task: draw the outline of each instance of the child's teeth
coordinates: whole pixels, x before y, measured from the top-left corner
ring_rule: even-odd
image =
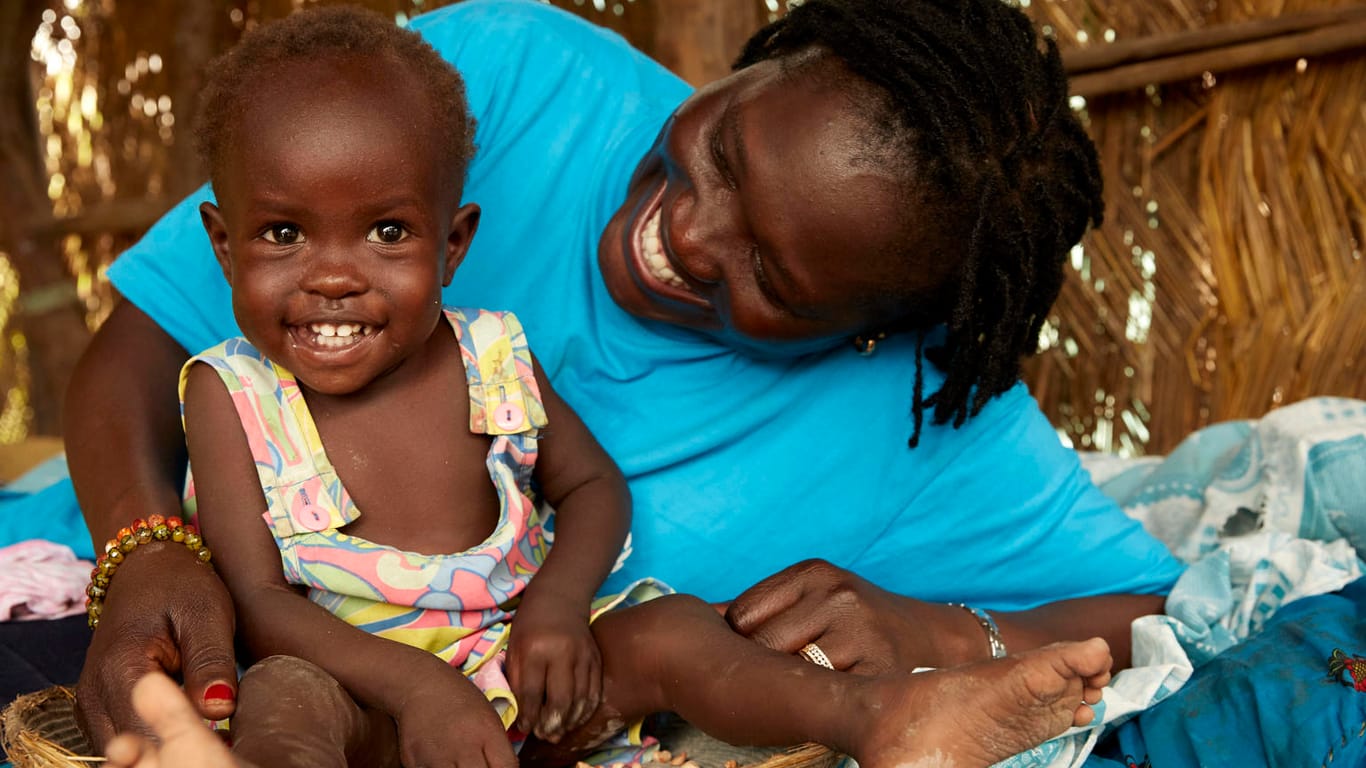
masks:
[[[327,346],[339,346],[349,343],[352,337],[360,337],[368,334],[369,327],[356,323],[344,323],[340,324],[326,323],[313,323],[308,327],[315,335],[315,342]]]

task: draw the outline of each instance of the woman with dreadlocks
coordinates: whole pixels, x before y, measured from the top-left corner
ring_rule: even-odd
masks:
[[[1106,638],[1119,667],[1128,666],[1130,621],[1159,611],[1182,565],[1096,489],[1017,379],[1062,281],[1066,252],[1101,214],[1099,169],[1093,147],[1067,106],[1065,78],[1055,45],[1038,37],[1025,16],[998,0],[810,0],[752,38],[729,76],[695,92],[615,36],[538,2],[472,0],[416,18],[411,25],[462,73],[478,130],[465,195],[482,206],[481,232],[443,298],[451,304],[516,310],[549,378],[627,475],[636,514],[623,558],[605,591],[646,574],[711,601],[729,600],[730,625],[765,645],[858,673],[956,665],[1067,640]],[[175,208],[110,269],[123,298],[85,355],[71,392],[67,450],[79,498],[97,547],[136,517],[177,515],[184,456],[174,384],[188,353],[237,335],[228,293],[197,215],[207,187]],[[221,719],[235,708],[231,606],[221,582],[180,548],[153,542],[128,554],[107,591],[77,693],[84,719],[98,742],[138,721],[129,706],[130,682],[152,668],[178,673],[201,715]]]

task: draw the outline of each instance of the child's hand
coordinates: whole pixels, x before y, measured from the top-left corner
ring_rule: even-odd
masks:
[[[401,763],[405,766],[422,766],[426,768],[516,768],[518,762],[498,715],[479,689],[456,670],[454,674],[416,683],[394,716],[397,725]]]
[[[517,729],[555,744],[567,733],[584,724],[600,705],[602,668],[600,654],[582,609],[576,610],[563,601],[532,602],[524,600],[514,619],[507,661],[507,675],[519,707]]]

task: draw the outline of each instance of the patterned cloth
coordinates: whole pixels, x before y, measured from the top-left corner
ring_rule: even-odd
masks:
[[[279,547],[286,581],[309,588],[309,599],[366,632],[429,651],[458,668],[482,689],[507,726],[516,720],[517,708],[502,665],[517,600],[545,559],[549,544],[546,520],[528,494],[537,452],[537,439],[546,419],[523,330],[513,314],[448,308],[446,315],[459,341],[468,386],[471,431],[492,436],[486,464],[500,501],[499,520],[492,533],[483,543],[454,555],[429,555],[407,552],[346,534],[339,529],[362,516],[327,457],[297,381],[243,338],[232,339],[192,358],[181,373],[182,402],[187,371],[196,361],[212,365],[226,386],[245,430],[269,508],[262,515]],[[663,594],[662,585],[645,582],[620,595],[598,600],[593,615]],[[193,507],[193,481],[187,485],[187,510]]]
[[[1361,755],[1361,733],[1366,732],[1366,697],[1328,678],[1328,659],[1335,646],[1352,659],[1364,652],[1358,606],[1366,590],[1360,586],[1329,598],[1366,572],[1366,401],[1322,396],[1281,408],[1258,420],[1221,423],[1193,433],[1168,456],[1126,460],[1092,453],[1082,460],[1101,489],[1190,565],[1166,600],[1165,615],[1141,617],[1133,625],[1133,667],[1118,674],[1105,691],[1095,726],[1077,729],[1002,763],[1010,768],[1143,765],[1152,744],[1151,765],[1321,765],[1353,739]],[[1241,739],[1242,756],[1256,751],[1262,758],[1237,760],[1219,745]],[[1280,716],[1289,710],[1298,713],[1293,727]],[[1104,741],[1103,757],[1090,755],[1098,740]],[[1336,732],[1340,718],[1352,727]],[[1264,715],[1246,716],[1259,706]]]

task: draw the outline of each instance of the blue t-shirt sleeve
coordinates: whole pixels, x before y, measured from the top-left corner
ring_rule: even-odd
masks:
[[[138,242],[120,256],[109,269],[108,277],[120,293],[155,321],[189,352],[198,352],[239,333],[232,313],[229,287],[214,256],[199,213],[200,204],[213,198],[206,184],[177,205],[160,219]]]
[[[933,478],[911,503],[902,521],[918,521],[887,532],[891,547],[871,546],[863,567],[874,572],[899,570],[902,583],[914,594],[921,578],[939,570],[935,599],[966,600],[965,592],[981,594],[986,602],[998,609],[1020,609],[1061,598],[1109,594],[1166,594],[1184,568],[1168,549],[1094,486],[1074,451],[1064,446],[1022,383],[1015,385],[957,431],[940,433],[946,439],[935,446]],[[931,563],[909,570],[895,559],[895,538],[924,536],[933,526],[926,525],[927,516],[948,518],[940,530],[943,564]],[[975,554],[965,559],[954,558],[952,552]],[[963,569],[955,580],[949,571],[952,567]]]

